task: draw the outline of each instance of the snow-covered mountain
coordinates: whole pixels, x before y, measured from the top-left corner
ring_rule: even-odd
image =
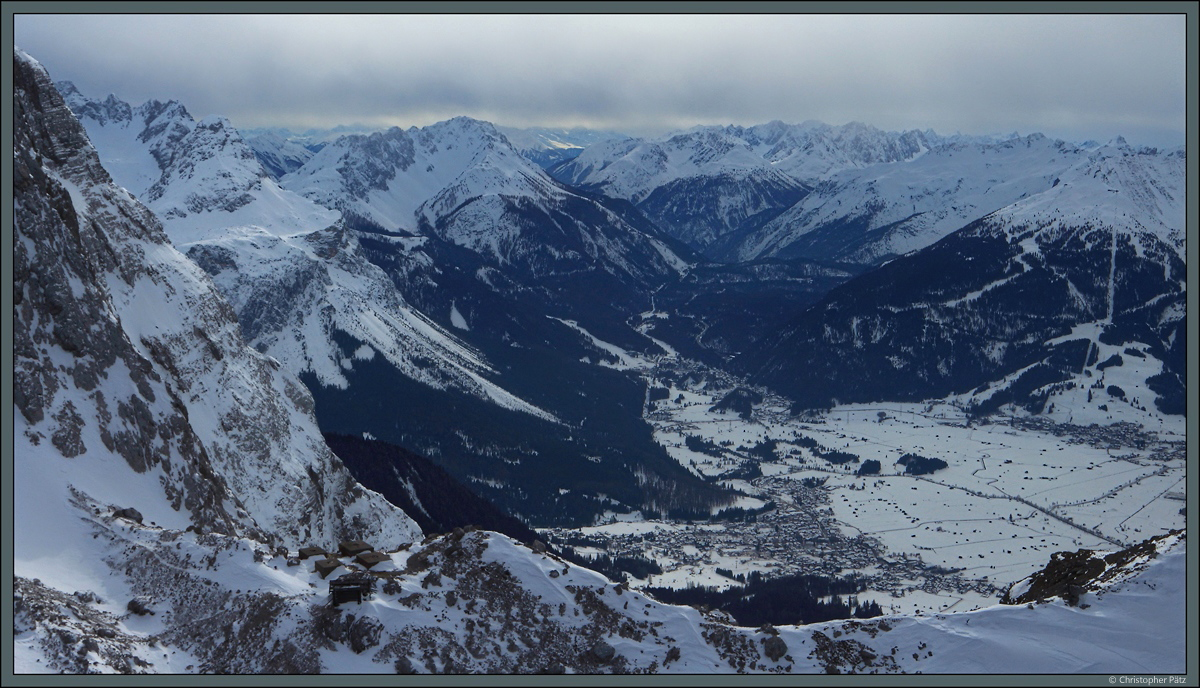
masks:
[[[886,132],[855,122],[838,127],[810,121],[795,126],[776,121],[751,127],[709,126],[650,140],[626,140],[594,145],[572,160],[557,165],[551,172],[562,181],[631,201],[674,236],[716,259],[743,259],[775,254],[733,251],[741,240],[758,238],[761,227],[807,196],[810,189],[833,173],[916,159],[944,140],[932,132]]]
[[[858,122],[837,126],[811,121],[795,125],[775,121],[746,128],[733,126],[725,128],[727,132],[747,142],[753,150],[775,167],[796,179],[811,185],[839,171],[913,160],[945,140],[931,130],[923,131],[889,132]]]
[[[298,169],[314,155],[314,151],[286,138],[275,132],[268,131],[246,139],[247,144],[251,147],[257,158],[269,175],[275,180]]]
[[[64,82],[65,101],[78,117],[101,158],[112,167],[113,180],[130,191],[160,217],[172,242],[179,246],[221,235],[228,226],[282,227],[293,233],[326,229],[338,219],[338,214],[280,188],[267,174],[250,147],[224,117],[210,116],[197,123],[178,101],[163,102],[152,100],[134,108],[112,94],[103,101],[88,99],[72,84]]]
[[[23,53],[15,54],[17,143],[15,278],[16,479],[21,486],[17,507],[24,513],[40,513],[47,499],[58,509],[20,529],[16,543],[32,567],[40,556],[74,558],[70,548],[54,555],[63,537],[89,531],[72,508],[101,515],[126,506],[164,527],[249,536],[292,547],[310,540],[366,535],[401,545],[419,533],[411,521],[379,496],[360,489],[324,444],[312,414],[312,399],[302,385],[274,360],[245,347],[233,311],[203,272],[170,244],[156,216],[110,180],[88,138],[39,65]]]
[[[233,305],[247,341],[259,350],[276,358],[294,375],[313,374],[322,385],[346,386],[345,372],[355,361],[379,355],[403,374],[436,388],[452,388],[548,419],[551,415],[524,402],[483,377],[496,374],[481,356],[408,305],[387,275],[364,257],[355,240],[344,231],[337,213],[275,185],[239,133],[223,118],[213,116],[196,124],[182,105],[158,106],[154,101],[134,109],[113,96],[103,101],[89,101],[68,83],[72,108],[87,113],[80,118],[90,137],[110,144],[99,150],[101,158],[142,159],[142,177],[152,174],[147,160],[166,160],[156,181],[137,193],[162,219],[173,242],[213,276],[219,289]],[[361,342],[354,352],[343,352],[335,338],[350,334]],[[162,112],[136,134],[143,112]],[[146,135],[145,131],[160,129],[186,133],[170,137]],[[130,174],[130,184],[140,178]]]
[[[616,213],[593,200],[566,189],[517,152],[492,124],[465,117],[459,117],[420,129],[393,129],[368,136],[344,136],[321,150],[307,164],[281,181],[285,187],[327,207],[339,209],[353,228],[431,235],[478,253],[500,267],[513,266],[537,277],[558,272],[599,269],[636,280],[658,280],[677,273],[687,264],[660,239],[633,226]]]
[[[836,127],[813,121],[795,125],[774,121],[753,127],[729,126],[703,126],[653,139],[625,139],[590,146],[583,157],[556,167],[555,176],[579,186],[594,186],[612,195],[639,203],[664,184],[699,175],[717,175],[766,167],[783,173],[795,183],[813,184],[835,172],[915,159],[945,140],[931,131],[887,132],[856,122]]]
[[[623,321],[642,307],[646,291],[688,266],[635,212],[570,192],[520,156],[490,124],[463,118],[411,134],[425,146],[424,168],[390,171],[407,175],[395,189],[426,188],[430,197],[407,196],[420,237],[347,231],[338,214],[272,182],[236,131],[217,116],[198,124],[180,114],[189,133],[161,149],[170,162],[148,189],[174,243],[209,274],[234,308],[245,340],[302,379],[316,395],[323,428],[354,434],[367,433],[438,455],[463,480],[481,480],[492,498],[511,510],[519,500],[522,514],[552,514],[559,485],[542,463],[555,461],[560,468],[589,461],[600,448],[587,446],[600,437],[605,453],[622,458],[599,471],[623,474],[622,487],[584,496],[571,510],[603,510],[607,498],[621,494],[631,510],[652,502],[651,488],[639,487],[631,472],[660,463],[659,486],[696,480],[655,449],[648,436],[570,429],[597,411],[584,409],[543,385],[547,361],[512,361],[513,348],[543,347],[565,329],[543,315],[547,308],[592,327],[617,327],[644,346],[654,346]],[[302,170],[305,175],[340,150],[344,164],[331,172],[342,183],[352,183],[358,174],[385,174],[387,135],[410,136],[398,129],[383,135],[344,137],[324,149]],[[82,122],[100,138],[126,136],[124,151],[136,151],[141,139],[128,133],[130,119],[85,117]],[[569,367],[559,370],[561,390],[589,388],[591,371],[565,349],[551,353]],[[641,423],[635,404],[612,399],[613,390],[604,386],[593,404],[626,403],[630,423]],[[530,421],[536,448],[510,434]],[[429,417],[403,410],[411,403],[445,411]],[[500,422],[505,439],[498,443],[496,420],[510,411],[529,418]],[[334,204],[359,223],[352,203]],[[518,478],[528,492],[506,489]],[[79,110],[96,109],[76,94]]]
[[[669,233],[716,260],[740,262],[762,258],[801,258],[873,265],[883,258],[924,247],[964,225],[1025,196],[1049,188],[1056,176],[1087,155],[1085,149],[1037,135],[1026,137],[939,136],[932,131],[887,132],[856,122],[836,127],[813,121],[792,125],[777,121],[755,126],[702,127],[654,140],[626,140],[594,145],[574,159],[552,168],[553,175],[565,182],[631,201]]]
[[[983,413],[1010,404],[1035,412],[1054,412],[1063,419],[1107,421],[1132,414],[1183,413],[1186,288],[1183,243],[1185,180],[1183,151],[1136,150],[1119,141],[1095,150],[1056,176],[1049,188],[996,211],[924,249],[906,255],[840,286],[742,361],[762,382],[793,394],[804,407],[820,407],[833,401],[928,399],[957,393]]]
[[[523,199],[562,195],[558,188],[518,155],[491,123],[460,117],[420,129],[403,130],[396,127],[375,134],[344,136],[322,149],[311,162],[284,180],[285,187],[329,207],[335,207],[391,231],[415,231],[421,218],[428,220],[456,207],[463,200],[489,192]]]
[[[889,257],[922,248],[975,220],[1021,199],[1050,189],[1061,174],[1087,157],[1086,150],[1037,134],[1019,139],[983,144],[975,142],[940,144],[915,159],[852,167],[832,174],[818,183],[811,194],[730,248],[729,253],[739,261],[764,257],[799,257],[843,261],[869,265]]]
[[[1017,223],[1070,225],[1097,222],[1127,227],[1127,231],[1143,249],[1153,240],[1164,243],[1184,259],[1185,240],[1184,227],[1188,186],[1185,175],[1186,153],[1183,148],[1165,149],[1131,146],[1120,136],[1105,145],[1090,149],[1086,158],[1072,167],[1045,193],[1029,196],[998,213],[997,218]]]
[[[280,236],[260,227],[229,227],[222,236],[187,246],[187,255],[208,272],[233,305],[248,343],[279,360],[295,375],[312,374],[320,385],[347,388],[346,374],[359,361],[370,361],[377,356],[401,374],[434,389],[455,389],[510,409],[553,420],[553,415],[520,399],[489,379],[498,375],[481,354],[420,313],[403,298],[385,273],[366,259],[357,241],[339,226],[316,232]],[[348,335],[358,342],[352,351],[345,351],[339,340]]]
[[[171,164],[175,144],[191,132],[196,124],[182,104],[174,100],[166,102],[151,100],[135,108],[112,94],[102,101],[86,97],[70,82],[64,81],[56,84],[67,104],[81,122],[95,123],[88,135],[94,145],[110,162],[108,168],[116,181],[135,195],[142,195],[161,178],[163,169]]]
[[[702,250],[728,234],[750,231],[807,194],[807,187],[776,168],[747,142],[724,128],[706,127],[654,140],[629,139],[598,144],[590,147],[578,156],[553,168],[552,175],[566,183],[629,201],[643,211],[665,231],[695,249]]]

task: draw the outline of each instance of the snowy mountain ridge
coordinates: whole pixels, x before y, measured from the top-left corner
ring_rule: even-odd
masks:
[[[931,130],[923,131],[887,132],[860,122],[852,122],[839,126],[810,121],[797,125],[789,125],[776,121],[746,128],[731,126],[726,128],[730,133],[742,138],[768,162],[797,179],[810,184],[840,170],[913,160],[946,141]]]
[[[742,240],[731,252],[742,261],[768,256],[829,258],[867,264],[925,247],[975,220],[1029,196],[1050,189],[1058,176],[1087,157],[1085,150],[1038,135],[996,143],[951,143],[937,146],[914,159],[840,171],[820,182],[811,194]]]
[[[565,182],[631,201],[669,233],[718,261],[743,262],[767,258],[831,260],[870,265],[924,247],[990,213],[1052,188],[1063,173],[1107,148],[1096,144],[1079,146],[1037,134],[1020,137],[939,136],[932,131],[885,132],[857,122],[835,127],[813,121],[793,126],[777,121],[755,126],[700,127],[655,139],[632,139],[599,143],[552,169],[554,175]],[[1155,184],[1154,175],[1171,171],[1147,167],[1141,171],[1144,186]],[[1147,159],[1167,152],[1143,151]]]
[[[757,238],[762,227],[807,196],[812,187],[836,172],[915,160],[944,141],[931,132],[887,132],[856,122],[837,127],[810,121],[795,126],[776,121],[756,126],[701,126],[655,139],[633,139],[595,144],[573,159],[553,167],[552,173],[563,181],[633,202],[675,237],[721,261],[728,258],[731,248],[744,237]]]
[[[744,140],[723,128],[707,127],[655,140],[630,139],[597,144],[588,148],[577,157],[552,168],[552,174],[564,182],[630,201],[669,234],[698,250],[703,250],[730,234],[749,230],[791,205],[808,192],[807,187],[766,160]]]
[[[396,127],[368,135],[346,135],[324,147],[308,163],[282,180],[285,187],[329,207],[337,207],[390,230],[415,230],[421,207],[427,204],[442,210],[455,208],[455,200],[485,192],[520,197],[538,197],[560,193],[533,166],[518,155],[492,124],[460,116],[422,129],[403,130]],[[473,142],[469,145],[454,145],[462,136]],[[485,185],[499,181],[498,187]]]
[[[110,162],[110,172],[117,181],[136,195],[144,194],[160,177],[173,158],[172,147],[194,129],[195,122],[182,104],[173,100],[165,102],[151,100],[135,108],[111,94],[103,101],[87,98],[70,82],[59,82],[59,87],[67,104],[80,120],[93,122],[100,127],[93,127],[89,134],[93,144]]]
[[[1141,421],[1151,400],[1161,413],[1182,413],[1186,282],[1183,254],[1185,154],[1181,151],[1134,150],[1118,143],[1088,152],[1039,139],[1017,141],[1017,147],[1070,152],[1073,164],[1048,180],[1048,187],[992,212],[928,246],[903,255],[831,292],[822,302],[786,326],[764,350],[745,357],[765,383],[769,379],[814,403],[810,393],[822,387],[820,402],[952,396],[971,407],[989,411],[1008,405],[1036,414],[1056,409],[1060,421],[1084,418],[1110,422],[1124,412]],[[847,351],[855,351],[856,366],[846,364]]]
[[[86,98],[73,84],[66,82],[67,104],[78,116],[102,159],[112,166],[113,178],[158,214],[174,244],[179,247],[220,234],[228,226],[263,226],[288,234],[327,228],[338,219],[338,214],[281,189],[267,174],[251,149],[225,117],[209,116],[197,124],[181,103],[152,100],[134,108],[111,94],[104,102]]]
[[[599,270],[637,281],[656,281],[679,273],[688,263],[657,237],[642,230],[594,200],[570,191],[516,151],[494,125],[467,117],[458,117],[426,127],[344,136],[324,148],[303,166],[281,180],[283,186],[326,207],[340,209],[352,229],[433,236],[470,250],[503,269],[516,269],[518,279],[539,278],[564,273]]]
[[[603,143],[587,148],[580,156],[556,168],[555,175],[562,180],[575,185],[599,189],[609,195],[629,200],[636,204],[646,199],[653,190],[680,179],[700,175],[730,175],[742,178],[757,175],[770,179],[783,179],[752,145],[724,128],[707,127],[655,140],[628,139]]]
[[[1184,259],[1187,188],[1186,183],[1186,153],[1183,147],[1169,150],[1130,147],[1120,136],[1111,142],[1090,150],[1086,158],[1062,174],[1048,191],[1014,203],[997,214],[997,219],[1003,218],[1015,224],[1023,222],[1039,224],[1050,222],[1061,225],[1103,224],[1114,225],[1133,236],[1152,235],[1162,242],[1175,248],[1180,258]]]
[[[353,237],[340,230],[339,214],[280,187],[267,174],[249,145],[224,117],[212,116],[195,123],[182,105],[149,103],[134,109],[113,96],[102,102],[88,100],[69,84],[72,107],[86,114],[80,118],[90,138],[108,144],[99,150],[102,159],[143,160],[142,176],[129,176],[134,181],[150,177],[148,160],[167,160],[158,179],[138,194],[162,220],[173,243],[206,268],[234,307],[249,344],[281,361],[294,376],[310,370],[323,385],[346,386],[344,370],[352,366],[355,352],[342,352],[334,333],[348,333],[363,342],[371,352],[357,355],[373,357],[376,351],[407,376],[434,387],[459,389],[504,406],[548,419],[554,416],[523,401],[482,376],[496,374],[482,357],[416,311],[398,293],[388,277],[361,254]],[[141,112],[158,113],[141,133],[133,134]],[[173,137],[146,135],[146,131],[177,132]]]
[[[156,217],[110,180],[83,130],[56,92],[41,65],[19,52],[15,55],[18,89],[17,275],[19,352],[17,362],[17,471],[22,509],[38,511],[37,500],[51,498],[132,508],[165,525],[252,536],[283,545],[363,531],[400,544],[417,532],[410,520],[380,497],[360,488],[326,447],[311,414],[312,400],[307,391],[276,362],[245,347],[232,310],[200,269],[171,246]],[[58,538],[53,521],[23,530],[17,546]]]

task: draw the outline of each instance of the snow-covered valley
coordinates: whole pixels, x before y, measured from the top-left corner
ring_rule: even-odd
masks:
[[[971,419],[965,410],[970,400],[955,397],[918,404],[853,404],[798,416],[791,413],[787,400],[762,389],[752,391],[761,400],[739,410],[719,409],[719,401],[738,391],[750,389],[743,380],[674,355],[639,356],[621,350],[617,355],[659,393],[646,402],[645,417],[670,455],[690,470],[747,494],[735,506],[750,513],[712,524],[640,519],[615,514],[593,528],[545,530],[550,542],[587,542],[583,551],[610,556],[643,556],[658,562],[664,572],[631,583],[643,587],[727,586],[740,584],[727,574],[820,572],[827,575],[857,571],[870,579],[859,600],[876,599],[885,610],[907,613],[972,610],[994,604],[998,590],[1044,566],[1048,554],[1065,549],[1123,547],[1185,525],[1186,425],[1182,417],[1147,410],[1141,422],[1112,423],[1088,413],[1089,404],[1060,400],[1051,414]],[[927,474],[913,473],[898,461],[910,454],[942,460],[947,466]],[[867,462],[879,462],[875,472],[862,471]],[[1088,425],[1069,422],[1078,413]]]

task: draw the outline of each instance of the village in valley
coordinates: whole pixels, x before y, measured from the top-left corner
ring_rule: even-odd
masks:
[[[722,589],[742,585],[751,571],[765,577],[798,574],[862,577],[866,585],[858,600],[873,600],[887,613],[929,613],[970,610],[994,604],[1007,586],[1041,568],[1055,551],[1118,549],[1184,524],[1185,428],[1175,417],[1161,416],[1142,423],[1073,423],[1069,401],[1060,400],[1058,414],[970,416],[965,400],[952,398],[933,403],[840,405],[828,410],[795,414],[783,398],[668,350],[668,355],[648,359],[619,350],[619,366],[643,377],[648,388],[643,417],[653,426],[655,438],[683,467],[744,494],[734,503],[714,510],[713,520],[657,519],[614,512],[591,528],[541,530],[548,543],[572,546],[581,556],[651,559],[663,572],[628,576],[633,587]],[[589,337],[610,352],[616,348]]]

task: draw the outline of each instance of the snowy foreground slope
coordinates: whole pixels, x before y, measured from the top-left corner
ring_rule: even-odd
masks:
[[[277,554],[250,540],[145,527],[106,515],[86,516],[79,522],[96,536],[86,553],[108,562],[112,572],[97,571],[88,579],[49,569],[39,581],[17,578],[16,671],[35,672],[489,673],[1183,673],[1185,549],[1180,536],[1157,542],[1158,557],[1136,559],[1112,580],[1085,590],[1074,607],[1059,599],[1020,605],[1002,605],[964,614],[890,617],[760,629],[738,628],[691,608],[665,605],[586,570],[492,532],[455,531],[394,552],[372,570],[376,592],[361,603],[328,604],[327,586],[309,563]]]

